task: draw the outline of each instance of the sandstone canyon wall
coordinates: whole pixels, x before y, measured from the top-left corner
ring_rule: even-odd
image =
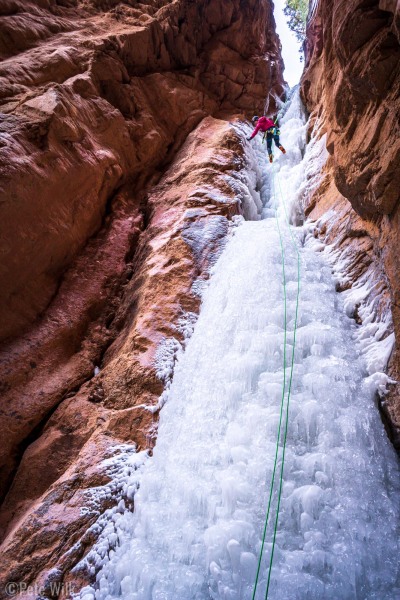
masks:
[[[169,367],[182,340],[184,328],[190,327],[200,303],[193,281],[200,286],[222,246],[232,215],[246,212],[246,188],[241,170],[245,162],[242,140],[230,123],[236,114],[248,117],[264,108],[265,97],[282,94],[282,64],[270,0],[148,0],[143,2],[108,0],[2,0],[0,7],[0,95],[2,127],[0,150],[0,226],[1,232],[0,299],[1,481],[2,575],[4,580],[43,585],[42,596],[54,597],[48,583],[60,581],[86,582],[88,572],[70,574],[99,534],[89,526],[117,502],[116,490],[106,486],[111,478],[101,464],[125,443],[151,449],[156,431],[159,397],[168,385]],[[165,350],[157,368],[157,352],[164,340],[174,340]],[[87,509],[90,490],[103,490],[92,503],[92,510]]]
[[[305,213],[317,222],[315,233],[332,247],[336,262],[340,260],[344,267],[338,277],[337,288],[342,291],[354,288],[359,293],[359,301],[354,304],[353,315],[359,323],[367,321],[371,335],[382,341],[390,336],[400,341],[400,37],[400,6],[397,0],[321,0],[313,3],[315,10],[307,28],[306,62],[301,84],[302,97],[311,115],[309,136],[319,138],[325,135],[329,157],[313,193],[304,198]],[[389,395],[380,398],[379,403],[388,432],[396,447],[400,448],[400,385],[391,382]],[[397,342],[392,350],[388,374],[395,380],[400,380],[400,353]],[[390,308],[394,324],[387,322]]]

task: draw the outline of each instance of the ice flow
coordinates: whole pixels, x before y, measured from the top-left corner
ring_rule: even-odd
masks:
[[[306,185],[306,173],[324,159],[323,146],[305,152],[305,121],[299,99],[296,95],[282,123],[282,142],[288,151],[286,156],[277,156],[272,168],[265,162],[265,147],[257,140],[252,148],[260,193],[264,206],[261,220],[238,223],[213,272],[193,335],[178,360],[167,404],[162,410],[156,447],[143,471],[135,501],[135,512],[119,515],[117,525],[119,547],[110,553],[97,578],[96,599],[153,600],[251,600],[273,465],[283,378],[283,330],[284,308],[281,253],[275,211],[283,234],[287,288],[288,343],[286,371],[290,370],[297,285],[297,258],[285,213],[295,215],[299,190]],[[282,499],[269,599],[274,600],[394,600],[400,597],[398,561],[399,474],[397,458],[387,440],[374,401],[375,390],[354,340],[355,324],[344,313],[340,296],[335,293],[331,272],[323,256],[307,243],[306,228],[291,228],[301,256],[301,295]],[[264,599],[276,498],[275,493],[256,599]]]

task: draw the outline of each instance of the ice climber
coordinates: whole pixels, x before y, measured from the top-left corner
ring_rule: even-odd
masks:
[[[254,138],[256,134],[260,131],[264,132],[264,136],[266,136],[267,144],[267,149],[269,156],[269,160],[271,164],[273,162],[272,145],[272,140],[274,139],[276,145],[285,155],[286,151],[280,143],[280,137],[279,139],[280,132],[278,126],[277,119],[274,121],[264,116],[261,117],[255,116],[251,119],[254,126],[255,124],[255,128],[252,134],[248,139],[249,141]]]

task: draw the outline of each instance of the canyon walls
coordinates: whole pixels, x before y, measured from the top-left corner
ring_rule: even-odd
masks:
[[[337,286],[341,292],[353,287],[358,291],[359,301],[355,303],[353,315],[359,322],[368,318],[371,333],[380,341],[392,339],[394,330],[396,339],[400,340],[400,126],[400,6],[396,0],[320,0],[307,28],[305,71],[301,83],[302,98],[311,115],[310,136],[316,139],[326,135],[326,145],[329,155],[322,177],[312,194],[304,199],[305,213],[318,222],[316,233],[332,246],[337,259],[341,258],[346,272],[339,276]],[[400,386],[392,382],[387,395],[379,400],[381,411],[390,436],[396,447],[400,448]],[[400,380],[400,356],[398,344],[393,347],[389,364],[389,375],[395,380]],[[392,310],[393,324],[387,324],[388,308]]]
[[[139,189],[159,169],[169,162],[189,133],[207,115],[219,111],[252,113],[263,110],[266,94],[281,91],[281,67],[270,2],[250,2],[243,6],[238,0],[189,2],[149,2],[144,4],[112,2],[73,2],[5,0],[1,5],[0,88],[4,132],[1,149],[3,254],[1,269],[2,305],[1,339],[6,339],[23,331],[47,306],[56,293],[61,274],[100,226],[115,192],[130,178]]]
[[[200,301],[198,291],[223,245],[233,215],[240,213],[252,218],[241,171],[246,161],[242,139],[233,126],[234,119],[264,111],[265,98],[283,94],[280,50],[270,0],[148,0],[144,2],[107,0],[4,0],[0,7],[0,96],[2,127],[0,141],[0,290],[0,410],[3,434],[0,455],[2,580],[38,585],[43,597],[62,597],[67,588],[54,592],[53,584],[71,584],[76,592],[94,573],[72,571],[100,534],[90,527],[104,511],[116,506],[118,495],[105,464],[125,447],[151,451],[157,431],[157,415],[177,351],[194,322]]]

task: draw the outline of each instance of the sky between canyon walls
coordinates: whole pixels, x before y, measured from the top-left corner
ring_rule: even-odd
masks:
[[[294,34],[289,28],[287,22],[287,17],[282,13],[287,0],[274,0],[275,9],[274,12],[276,23],[277,31],[281,41],[283,58],[285,65],[284,77],[291,88],[299,82],[303,68],[303,63],[300,62],[301,55],[299,51],[299,45]]]

